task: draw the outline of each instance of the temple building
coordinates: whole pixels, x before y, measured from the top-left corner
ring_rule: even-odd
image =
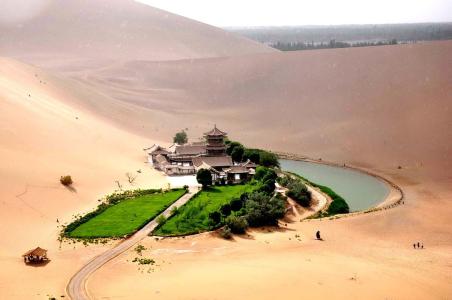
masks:
[[[204,134],[204,139],[202,142],[180,145],[175,144],[168,148],[164,148],[159,145],[155,145],[146,149],[148,157],[148,161],[158,170],[165,172],[168,176],[185,175],[191,175],[196,174],[199,169],[208,169],[211,173],[214,182],[234,183],[243,182],[249,179],[255,173],[256,165],[250,161],[242,162],[233,162],[232,158],[226,152],[226,143],[227,133],[222,131],[215,126],[214,128]]]

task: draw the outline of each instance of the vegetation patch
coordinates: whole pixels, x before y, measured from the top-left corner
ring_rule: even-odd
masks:
[[[158,215],[187,192],[187,189],[174,189],[169,191],[155,190],[139,190],[113,194],[106,197],[106,201],[99,205],[96,210],[78,218],[73,222],[64,228],[63,233],[64,237],[89,239],[96,238],[108,238],[123,237],[131,234],[142,228],[147,223]]]
[[[303,180],[297,177],[287,176],[283,176],[277,178],[278,183],[283,187],[287,188],[286,196],[287,196],[295,200],[299,204],[304,207],[310,207],[312,201],[311,193],[308,189],[306,185],[304,184]]]
[[[265,150],[259,149],[247,148],[240,143],[235,141],[230,141],[228,140],[225,142],[227,147],[226,149],[226,153],[231,156],[233,160],[238,162],[243,161],[249,160],[254,163],[266,167],[279,167],[279,163],[277,155],[271,152]]]
[[[330,188],[325,186],[314,183],[303,177],[295,173],[289,172],[288,173],[302,180],[310,185],[318,188],[324,193],[328,195],[332,200],[332,202],[326,211],[327,212],[320,212],[310,218],[329,217],[338,214],[345,214],[350,212],[349,206],[344,199]]]
[[[223,224],[224,215],[231,212],[231,202],[235,200],[245,193],[253,191],[257,187],[256,183],[242,185],[214,186],[204,189],[191,198],[192,199],[183,206],[180,207],[174,215],[173,215],[154,231],[154,235],[167,236],[175,236],[193,234],[211,230],[218,228]]]

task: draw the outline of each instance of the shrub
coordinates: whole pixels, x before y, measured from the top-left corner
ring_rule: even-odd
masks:
[[[273,193],[275,189],[275,185],[274,181],[270,180],[266,180],[268,181],[263,182],[259,188],[258,191],[265,193],[270,195],[271,194]]]
[[[327,210],[328,214],[331,215],[340,214],[349,213],[349,207],[347,203],[342,199],[333,199],[332,203],[330,205]]]
[[[175,215],[179,212],[179,208],[176,206],[174,206],[171,210],[170,212],[172,217],[173,216]]]
[[[237,234],[241,234],[245,233],[247,228],[248,228],[248,223],[245,217],[241,216],[237,216],[231,215],[228,217],[227,217],[225,221],[227,226],[229,227],[232,232]]]
[[[160,226],[164,224],[166,221],[167,219],[163,214],[159,216],[156,220],[157,224]]]
[[[221,221],[221,213],[217,211],[214,211],[209,213],[209,218],[213,226],[214,226],[218,225]]]
[[[246,202],[245,207],[245,212],[246,218],[250,226],[256,227],[260,226],[269,225],[273,225],[277,224],[277,220],[283,217],[285,212],[285,205],[284,200],[278,197],[272,197],[265,193],[259,192],[255,192],[250,194],[249,198]]]
[[[236,198],[234,199],[230,202],[231,210],[235,212],[240,210],[243,206],[243,202],[244,202],[243,200],[239,198]]]
[[[139,244],[141,245],[136,246],[134,250],[141,256],[142,255],[142,251],[146,250],[146,249],[143,245]]]
[[[229,216],[231,213],[231,205],[227,203],[222,206],[221,206],[220,210],[222,214],[222,215],[227,216]]]
[[[209,170],[205,169],[200,169],[199,171],[198,169],[197,175],[196,177],[199,184],[200,184],[205,188],[211,185],[212,185],[212,176]]]
[[[221,228],[219,232],[220,236],[224,238],[225,239],[231,239],[232,237],[231,229],[227,226],[223,226],[225,227]]]
[[[291,180],[287,185],[288,190],[286,193],[287,196],[293,199],[302,206],[305,207],[309,207],[311,203],[311,194],[304,183],[302,183],[300,179],[296,180]]]
[[[65,186],[69,186],[73,184],[73,183],[72,179],[70,175],[64,175],[66,176],[61,176],[60,179],[60,183],[64,185]]]

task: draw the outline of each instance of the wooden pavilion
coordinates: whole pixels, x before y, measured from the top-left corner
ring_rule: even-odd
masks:
[[[40,263],[48,260],[47,255],[47,250],[39,247],[36,248],[28,251],[26,253],[21,256],[23,257],[25,263]]]

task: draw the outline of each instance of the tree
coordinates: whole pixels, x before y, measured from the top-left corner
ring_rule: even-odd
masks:
[[[245,149],[243,156],[243,159],[246,160],[248,159],[254,163],[259,164],[260,160],[260,155],[258,150],[254,149]]]
[[[227,144],[226,152],[228,155],[232,155],[233,150],[237,147],[240,147],[244,148],[242,144],[238,142],[233,141],[229,141]]]
[[[287,196],[293,199],[302,206],[305,207],[309,207],[311,204],[311,194],[304,183],[301,182],[301,180],[292,180],[287,186],[288,190],[286,193]]]
[[[196,178],[199,184],[200,184],[205,188],[211,185],[212,185],[212,177],[211,172],[207,169],[201,169],[199,170],[198,170]]]
[[[236,162],[241,162],[243,157],[244,151],[245,150],[243,146],[241,145],[237,145],[239,146],[234,147],[231,153],[232,160]]]
[[[260,157],[259,164],[266,167],[275,167],[279,166],[279,164],[277,156],[274,154],[266,151],[262,151],[260,154]]]
[[[245,214],[248,224],[255,227],[266,225],[273,225],[277,224],[277,220],[283,217],[285,212],[285,201],[278,196],[271,196],[267,194],[260,192],[253,192],[249,197],[245,205]]]
[[[179,144],[186,144],[188,141],[187,135],[185,131],[183,130],[181,131],[176,133],[173,139],[173,142]]]

